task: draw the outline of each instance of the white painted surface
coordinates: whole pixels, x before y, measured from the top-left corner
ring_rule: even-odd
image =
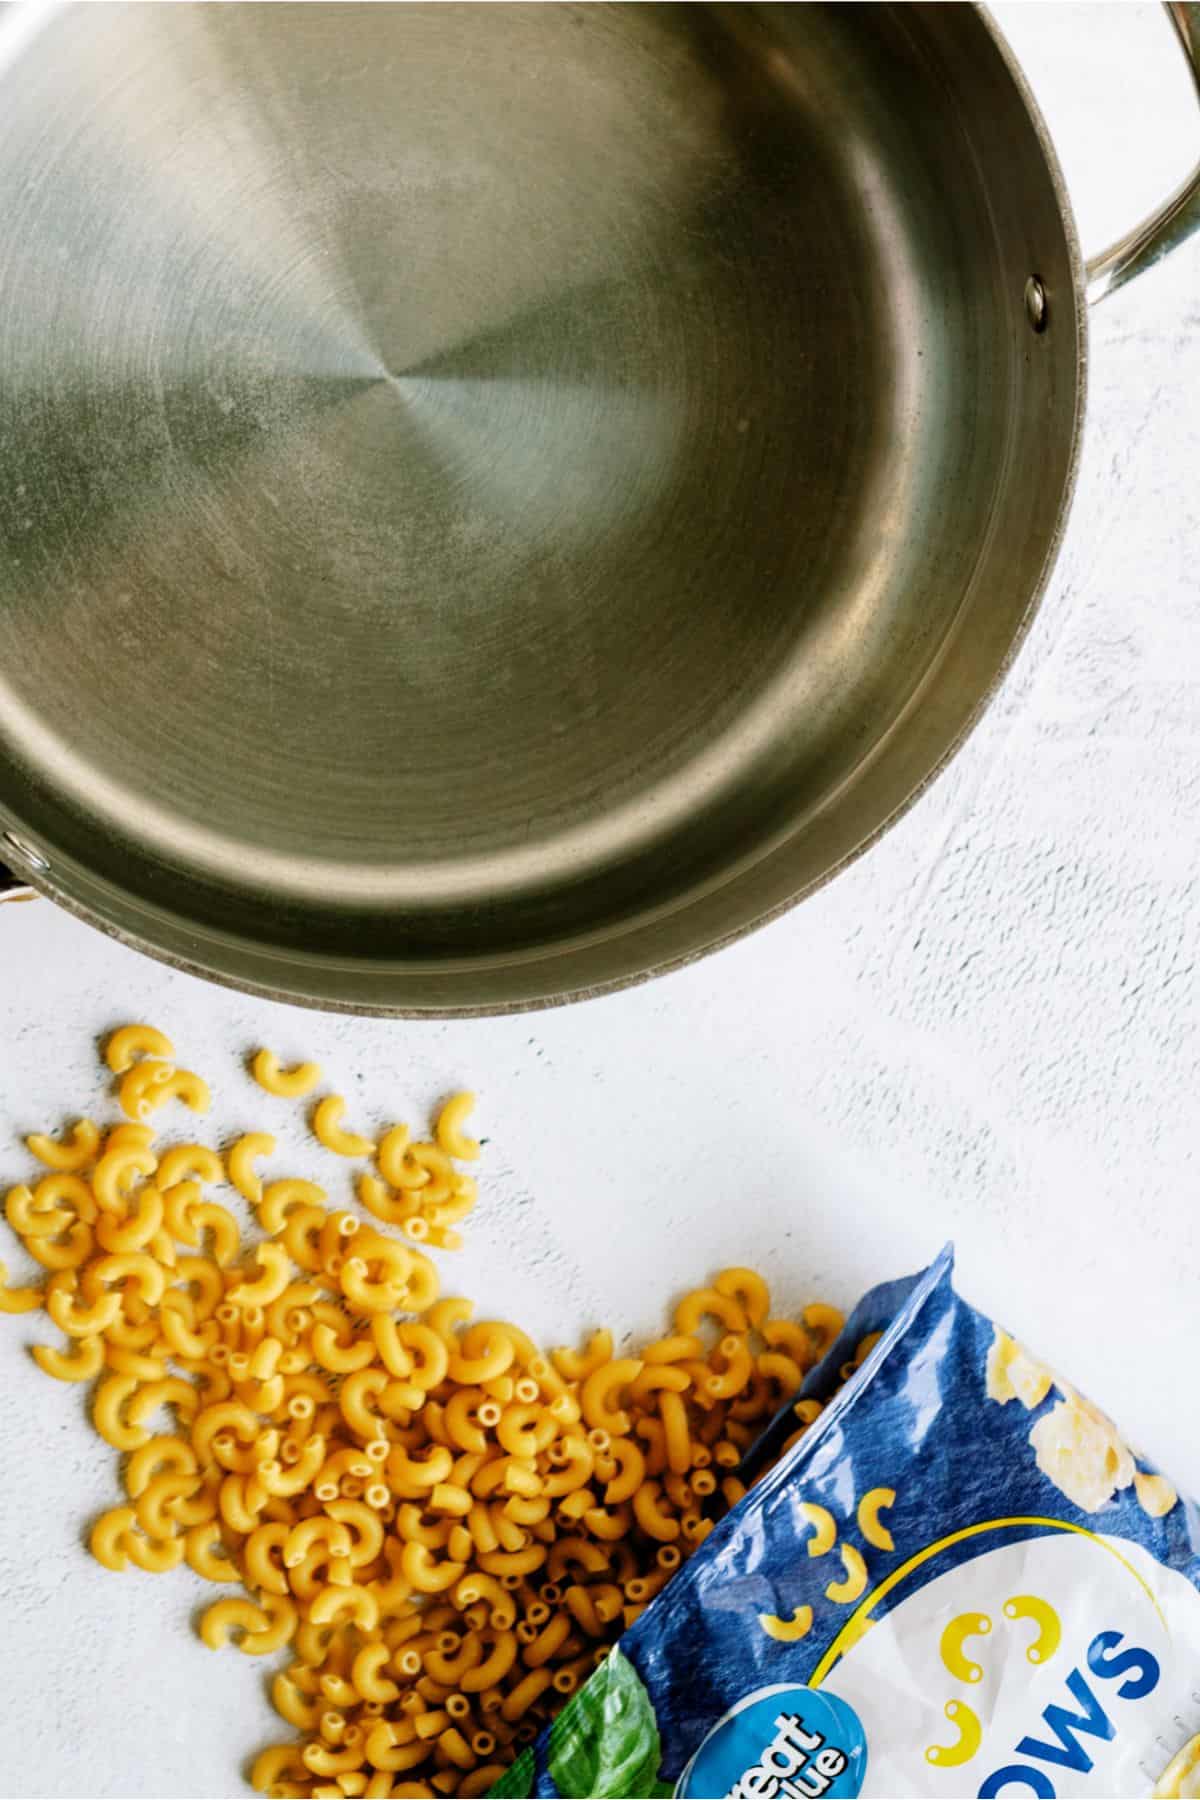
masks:
[[[185,1058],[213,1078],[221,1132],[289,1112],[253,1090],[237,1058],[259,1042],[319,1057],[350,1096],[354,1121],[417,1115],[455,1083],[476,1085],[490,1143],[482,1203],[457,1278],[463,1289],[560,1339],[599,1319],[644,1332],[661,1321],[663,1295],[732,1258],[764,1265],[786,1304],[821,1295],[848,1302],[873,1280],[919,1265],[950,1235],[958,1241],[961,1287],[1089,1389],[1183,1482],[1200,1492],[1200,1439],[1180,1399],[1200,1358],[1195,1126],[1200,1017],[1195,970],[1200,761],[1200,244],[1104,306],[1094,320],[1091,405],[1079,495],[1063,556],[1042,614],[1001,699],[950,773],[865,862],[793,915],[717,959],[635,992],[576,1009],[509,1021],[418,1025],[333,1019],[245,1000],[128,954],[44,903],[0,910],[0,1143],[101,1099],[94,1039],[115,1022],[144,1015],[167,1025]],[[29,1320],[0,1320],[0,1794],[214,1796],[238,1791],[241,1759],[274,1733],[257,1666],[231,1652],[213,1657],[187,1629],[202,1587],[186,1570],[162,1577],[106,1574],[79,1547],[86,1521],[116,1496],[112,1455],[85,1425],[78,1391],[46,1381],[28,1361]],[[1200,139],[1194,100],[1156,7],[998,7],[1059,143],[1086,247],[1114,237],[1184,173]],[[301,1172],[315,1161],[298,1136],[286,1166]],[[26,1161],[6,1147],[0,1173],[19,1177]]]

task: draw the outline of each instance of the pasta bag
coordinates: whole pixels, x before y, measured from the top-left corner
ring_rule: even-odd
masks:
[[[828,1402],[809,1429],[780,1456],[797,1423],[789,1404],[747,1455],[738,1476],[753,1487],[626,1633],[594,1675],[492,1790],[496,1795],[727,1796],[742,1800],[821,1800],[825,1796],[1200,1796],[1200,1512],[1126,1442],[1105,1414],[954,1291],[949,1247],[924,1273],[868,1292],[797,1398]],[[882,1334],[846,1382],[841,1378],[864,1338]]]

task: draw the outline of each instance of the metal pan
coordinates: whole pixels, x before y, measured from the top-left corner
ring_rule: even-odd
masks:
[[[271,996],[367,1012],[478,1011],[544,1004],[632,981],[717,946],[807,894],[867,845],[946,761],[1000,678],[1048,576],[1070,498],[1084,398],[1086,270],[1051,145],[1020,74],[985,14],[965,5],[313,6],[10,8],[0,24],[0,845],[17,876],[152,955]],[[1090,269],[1093,293],[1120,282],[1198,220],[1196,178],[1145,227]],[[1177,6],[1179,36],[1196,54],[1197,9]]]

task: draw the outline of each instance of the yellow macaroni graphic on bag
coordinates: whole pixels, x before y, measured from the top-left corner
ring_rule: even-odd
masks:
[[[559,1716],[492,1790],[501,1795],[667,1795],[792,1800],[847,1796],[1200,1796],[1200,1514],[1128,1445],[1106,1415],[955,1294],[948,1249],[925,1274],[868,1293],[820,1365],[743,1461],[736,1478],[752,1487]],[[824,1407],[789,1451],[781,1452],[812,1401]]]

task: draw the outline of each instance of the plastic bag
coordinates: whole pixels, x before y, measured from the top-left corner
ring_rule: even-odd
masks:
[[[831,1400],[814,1424],[762,1477],[623,1638],[588,1683],[492,1791],[505,1795],[737,1796],[737,1800],[817,1800],[836,1795],[1007,1796],[1200,1795],[1200,1513],[1126,1444],[1106,1416],[953,1292],[949,1248],[922,1275],[871,1290],[801,1394]],[[747,1479],[771,1462],[797,1423],[789,1406],[746,1459]],[[845,1364],[866,1335],[883,1333],[859,1369],[839,1388]]]

